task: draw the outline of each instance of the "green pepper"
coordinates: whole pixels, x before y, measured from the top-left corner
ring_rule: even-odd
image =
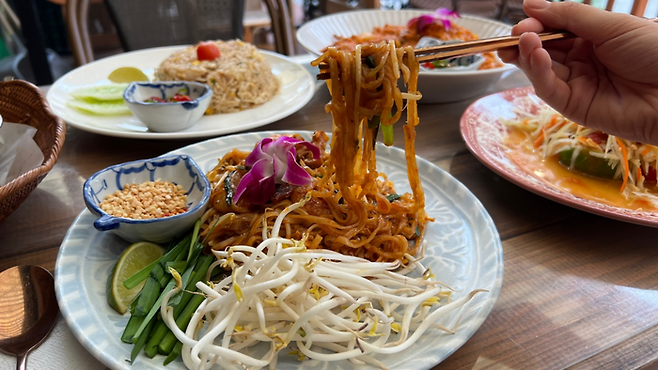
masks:
[[[447,60],[436,60],[431,62],[431,64],[436,68],[444,68],[448,67],[448,64]]]
[[[366,56],[365,61],[367,66],[371,68],[375,68],[376,66],[375,60],[374,59],[372,55],[371,55],[367,57]]]
[[[386,197],[389,202],[392,202],[397,200],[401,198],[400,194],[394,193],[387,196]]]
[[[585,149],[580,150],[574,161],[573,167],[569,167],[571,166],[574,149],[568,149],[560,152],[558,155],[558,159],[561,164],[569,168],[590,176],[609,179],[613,179],[615,174],[616,170],[611,167],[607,159],[593,156],[591,155],[589,150]]]

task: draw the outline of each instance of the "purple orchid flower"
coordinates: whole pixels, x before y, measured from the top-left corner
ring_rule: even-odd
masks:
[[[409,26],[416,20],[416,28],[418,33],[422,32],[430,25],[436,22],[441,22],[446,30],[449,30],[452,26],[450,19],[459,18],[460,16],[458,12],[454,11],[444,8],[438,8],[435,13],[430,15],[428,14],[424,15],[414,18],[409,21]]]
[[[250,169],[241,180],[236,190],[235,203],[244,195],[253,204],[265,204],[275,192],[276,184],[284,182],[294,185],[309,185],[312,181],[312,177],[297,163],[295,145],[300,144],[309,149],[314,158],[320,158],[320,149],[311,143],[286,136],[281,136],[277,139],[267,138],[260,141],[246,159],[245,164]]]

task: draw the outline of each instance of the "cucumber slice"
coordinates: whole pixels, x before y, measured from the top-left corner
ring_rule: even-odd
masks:
[[[86,114],[92,114],[106,116],[127,115],[132,113],[123,100],[107,101],[96,101],[96,102],[81,100],[69,100],[66,104],[70,107],[80,111]]]
[[[128,85],[126,84],[113,84],[107,85],[92,86],[80,88],[73,91],[69,94],[73,97],[80,100],[105,101],[111,101],[122,100],[124,92]]]

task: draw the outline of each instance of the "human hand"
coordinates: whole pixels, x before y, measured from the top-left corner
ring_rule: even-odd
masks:
[[[497,52],[502,60],[516,65],[525,72],[540,98],[573,121],[624,138],[658,145],[658,23],[626,14],[608,12],[594,7],[569,1],[552,3],[541,0],[524,0],[524,10],[529,17],[512,28],[512,35],[521,35],[518,48],[511,48]],[[543,46],[536,33],[551,29],[567,30],[578,36],[574,39],[548,42]]]

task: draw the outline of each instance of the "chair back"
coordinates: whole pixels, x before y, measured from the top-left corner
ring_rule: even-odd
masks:
[[[324,14],[329,14],[346,11],[365,9],[378,9],[381,7],[380,0],[362,0],[355,2],[356,1],[340,0],[320,0],[320,7]]]
[[[286,55],[294,55],[296,45],[295,32],[296,28],[293,23],[290,5],[287,0],[265,0],[270,16],[272,24],[272,30],[274,35],[276,52]]]
[[[117,29],[117,32],[125,50],[129,51],[153,47],[175,45],[194,44],[204,40],[229,39],[242,38],[243,31],[244,0],[141,0],[137,1],[115,0],[104,0]]]
[[[636,16],[644,17],[648,1],[649,0],[633,0],[630,10],[624,11]],[[606,4],[605,9],[612,12],[615,4],[615,0],[607,0]],[[591,5],[591,0],[584,0],[583,3]]]
[[[92,48],[89,35],[88,26],[89,0],[67,0],[66,7],[66,22],[70,45],[76,64],[81,65],[88,63],[94,60]]]

